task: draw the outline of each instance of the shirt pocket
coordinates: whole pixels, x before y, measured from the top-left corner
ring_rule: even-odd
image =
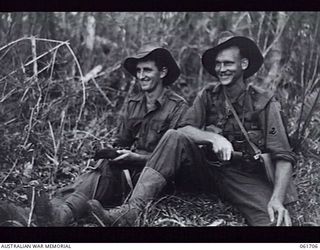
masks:
[[[248,135],[252,143],[253,143],[257,146],[258,146],[259,149],[263,149],[264,148],[265,140],[264,135],[262,131],[263,130],[248,130]]]
[[[128,123],[127,125],[128,129],[131,133],[132,135],[136,136],[138,133],[141,127],[142,122],[142,118],[130,118],[129,120],[128,118]]]
[[[169,129],[170,123],[165,120],[153,120],[151,124],[151,130],[150,128],[151,132],[155,135],[159,135],[161,136]]]
[[[145,135],[142,139],[141,137],[141,147],[143,147],[147,150],[151,152],[152,152],[160,140],[163,135],[169,128],[169,124],[168,124],[162,120],[154,120],[149,124],[148,128],[149,129],[145,131]]]

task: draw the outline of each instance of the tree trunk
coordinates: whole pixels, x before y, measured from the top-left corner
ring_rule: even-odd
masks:
[[[284,12],[279,12],[277,15],[277,26],[275,32],[274,39],[272,42],[266,49],[263,53],[265,57],[268,56],[266,62],[267,65],[271,65],[270,66],[267,76],[264,79],[264,86],[269,87],[267,88],[275,89],[278,83],[277,79],[279,75],[281,67],[280,63],[282,56],[282,47],[281,38],[284,28],[285,27],[288,20],[288,15]]]

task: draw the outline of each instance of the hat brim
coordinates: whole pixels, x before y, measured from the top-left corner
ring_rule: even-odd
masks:
[[[152,55],[162,61],[163,65],[164,65],[168,68],[168,72],[167,74],[163,79],[163,84],[165,85],[169,85],[176,81],[178,78],[180,74],[180,69],[169,51],[165,49],[161,48],[158,48],[150,52],[146,52],[137,54],[131,57],[129,57],[124,61],[123,66],[130,74],[136,77],[136,67],[138,62],[147,58],[147,57]]]
[[[246,37],[240,36],[236,36],[212,48],[205,51],[202,57],[202,63],[205,69],[213,76],[217,77],[215,70],[215,59],[217,55],[221,50],[234,46],[236,46],[240,48],[243,57],[248,58],[249,64],[247,68],[244,72],[244,77],[245,79],[255,74],[260,68],[263,63],[264,59],[258,47],[255,42],[250,39]]]

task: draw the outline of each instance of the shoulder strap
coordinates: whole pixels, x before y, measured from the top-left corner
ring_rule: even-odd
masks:
[[[252,143],[246,130],[240,120],[230,100],[228,96],[225,92],[225,88],[223,91],[228,105],[232,113],[240,128],[245,138],[249,144],[250,146],[253,150],[255,154],[254,157],[256,159],[258,159],[260,154],[261,154],[261,150],[253,143]]]

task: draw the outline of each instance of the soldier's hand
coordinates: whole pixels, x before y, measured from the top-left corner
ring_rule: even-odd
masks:
[[[121,150],[117,150],[117,153],[120,154],[119,156],[112,160],[112,162],[120,163],[129,162],[136,162],[140,160],[140,155],[129,150],[123,149]]]
[[[96,151],[94,156],[93,157],[94,160],[96,161],[100,159],[112,159],[116,158],[119,154],[117,153],[117,149],[115,149],[111,147],[109,147],[109,146],[105,148],[100,150]]]
[[[229,161],[231,159],[232,153],[234,150],[232,144],[224,137],[218,134],[215,134],[214,139],[210,142],[212,142],[212,149],[217,156],[219,160],[225,161]]]
[[[288,211],[278,199],[273,199],[269,201],[268,206],[268,212],[271,222],[272,223],[273,223],[277,226],[292,226],[292,224],[290,216]],[[277,219],[277,221],[275,224],[275,219]]]

